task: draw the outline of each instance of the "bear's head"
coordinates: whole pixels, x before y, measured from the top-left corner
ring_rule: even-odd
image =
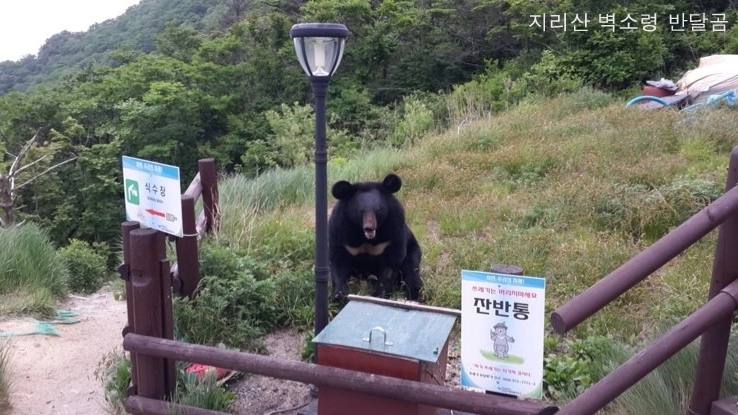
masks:
[[[386,219],[392,204],[397,202],[393,194],[400,190],[402,182],[399,176],[391,173],[386,176],[382,182],[365,182],[352,184],[347,181],[337,181],[332,188],[332,195],[344,205],[345,213],[353,224],[360,225],[366,239],[371,240],[376,237],[377,230]]]

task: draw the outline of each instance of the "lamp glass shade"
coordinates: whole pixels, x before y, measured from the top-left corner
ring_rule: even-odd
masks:
[[[341,60],[345,43],[345,39],[341,38],[325,37],[296,37],[294,41],[296,53],[301,66],[308,76],[322,77],[331,76],[336,72]]]

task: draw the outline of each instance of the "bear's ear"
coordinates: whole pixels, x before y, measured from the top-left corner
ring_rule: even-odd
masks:
[[[393,193],[399,191],[402,185],[402,181],[399,176],[393,173],[389,173],[383,180],[382,185],[388,192]]]
[[[341,200],[346,200],[352,197],[355,192],[355,186],[347,181],[338,181],[333,185],[332,190],[332,194],[336,199]]]

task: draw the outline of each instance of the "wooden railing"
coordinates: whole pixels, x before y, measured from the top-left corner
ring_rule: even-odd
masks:
[[[182,296],[192,297],[199,283],[200,278],[198,245],[203,235],[217,230],[220,223],[219,194],[217,184],[217,173],[214,158],[198,160],[198,173],[182,195],[183,237],[176,239],[176,247],[177,261],[171,266],[172,284],[173,288]],[[202,210],[198,216],[195,215],[195,208],[197,201],[202,195]]]
[[[200,280],[198,244],[204,234],[217,230],[220,220],[220,215],[216,168],[214,158],[198,160],[198,173],[182,196],[183,237],[176,240],[177,261],[170,267],[166,257],[164,234],[151,229],[143,230],[138,222],[130,221],[122,223],[123,264],[118,269],[120,275],[126,282],[126,294],[128,321],[123,330],[124,337],[127,333],[146,332],[161,338],[173,339],[172,288],[181,296],[193,296]],[[173,360],[163,365],[153,364],[150,356],[138,356],[132,353],[131,358],[132,368],[130,393],[134,393],[141,383],[146,389],[152,381],[151,373],[139,376],[138,367],[151,367],[163,381],[163,390],[169,390],[175,386],[175,369]],[[131,235],[142,232],[154,235],[151,240],[144,240],[142,244],[131,244]],[[143,269],[130,267],[139,259],[143,261],[142,265],[150,279],[141,283],[140,278],[144,273]],[[196,200],[202,196],[203,209],[196,220],[195,210]],[[150,274],[152,269],[156,269],[156,276]]]
[[[561,409],[560,414],[573,415],[591,415],[603,407],[702,334],[698,364],[688,415],[709,415],[713,402],[718,399],[726,358],[732,315],[738,306],[738,208],[738,146],[731,153],[724,195],[589,288],[552,313],[551,320],[554,330],[560,334],[567,332],[660,268],[720,225],[707,303],[648,346]]]
[[[174,391],[174,360],[195,361],[220,367],[268,376],[357,391],[414,403],[421,403],[479,414],[512,415],[545,414],[591,415],[598,411],[696,338],[702,335],[696,379],[688,414],[709,415],[712,403],[718,399],[725,364],[732,314],[738,306],[738,213],[738,146],[731,153],[725,194],[585,291],[552,313],[551,322],[556,332],[564,334],[650,275],[713,230],[720,227],[707,303],[646,348],[559,410],[542,402],[532,402],[397,379],[299,362],[288,362],[267,357],[172,341],[170,270],[165,256],[163,235],[153,230],[142,230],[128,222],[123,224],[124,266],[128,278],[129,296],[136,306],[129,305],[129,330],[124,331],[124,349],[131,352],[132,386],[125,407],[134,414],[166,414],[173,410],[195,415],[213,415],[219,412],[172,404],[165,401]],[[183,287],[190,287],[181,271],[178,276]],[[213,215],[211,224],[217,224],[217,215]],[[178,265],[184,271],[184,257]],[[191,233],[207,227],[207,223]]]

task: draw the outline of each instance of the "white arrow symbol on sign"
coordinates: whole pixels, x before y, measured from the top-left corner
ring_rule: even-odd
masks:
[[[137,191],[136,190],[133,184],[130,184],[128,188],[129,197],[131,196],[138,197]]]

